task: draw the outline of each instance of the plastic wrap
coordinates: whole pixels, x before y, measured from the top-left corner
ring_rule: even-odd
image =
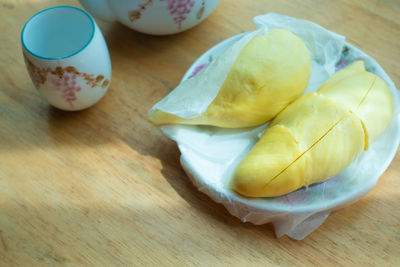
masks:
[[[364,59],[368,71],[375,73],[387,82],[393,95],[395,109],[392,121],[384,133],[344,171],[340,174],[322,183],[303,188],[283,196],[271,198],[245,198],[232,191],[227,185],[237,164],[250,150],[258,140],[266,125],[253,128],[239,129],[225,129],[216,127],[172,125],[162,127],[163,132],[172,139],[176,141],[181,152],[181,164],[191,180],[199,190],[210,196],[213,200],[224,205],[230,213],[243,221],[257,224],[273,223],[277,237],[285,234],[295,239],[302,239],[322,224],[330,212],[355,202],[372,189],[395,155],[400,139],[399,118],[399,106],[400,96],[394,84],[376,61],[358,49],[346,43],[344,37],[329,31],[311,22],[271,13],[253,18],[258,30],[233,37],[210,49],[195,62],[185,75],[181,84],[165,98],[155,105],[152,110],[159,109],[186,118],[194,117],[203,113],[215,97],[228,72],[244,45],[256,35],[264,33],[273,28],[282,28],[289,29],[301,38],[310,51],[312,59],[312,74],[306,93],[315,91],[324,82],[339,69],[358,59]],[[193,78],[191,76],[202,68]]]

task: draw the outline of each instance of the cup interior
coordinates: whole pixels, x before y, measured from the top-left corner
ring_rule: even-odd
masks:
[[[25,25],[21,35],[22,43],[26,50],[35,56],[46,59],[59,59],[71,56],[83,50],[90,42],[94,34],[95,25],[92,17],[84,11],[78,8],[70,6],[60,6],[43,10],[32,17]]]

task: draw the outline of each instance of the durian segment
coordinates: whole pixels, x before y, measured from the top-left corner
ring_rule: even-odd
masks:
[[[311,93],[300,98],[289,106],[275,118],[269,127],[258,142],[237,167],[231,185],[233,189],[241,194],[254,197],[265,196],[274,196],[288,193],[308,184],[306,179],[307,175],[307,165],[312,164],[307,152],[345,117],[352,115],[344,109],[328,98],[315,93]],[[299,163],[289,168],[287,168],[297,161]],[[362,136],[363,132],[361,124],[359,124]],[[328,153],[328,151],[323,151],[322,154]]]
[[[255,37],[243,48],[228,74],[217,96],[209,106],[205,113],[198,117],[190,119],[183,119],[177,116],[158,111],[151,114],[149,119],[155,124],[171,124],[176,123],[185,124],[209,125],[230,128],[236,128],[260,125],[270,120],[285,107],[301,95],[307,87],[311,72],[311,61],[309,51],[300,38],[287,30],[279,29],[272,29],[267,34]]]
[[[366,129],[368,139],[365,150],[367,150],[370,144],[376,140],[384,131],[389,124],[392,118],[394,109],[394,105],[392,96],[390,90],[388,86],[380,77],[376,76],[376,79],[367,96],[365,97],[355,113],[360,119],[364,125]]]
[[[278,125],[265,132],[263,136],[244,159],[241,162],[236,169],[234,178],[231,182],[231,187],[236,191],[243,195],[250,196],[264,196],[264,192],[263,187],[274,178],[301,154],[296,141],[289,129],[282,125]],[[295,179],[290,179],[279,185],[283,188],[286,188],[294,190],[302,185],[302,181]]]
[[[363,62],[356,62],[332,76],[317,92],[303,96],[291,104],[285,109],[273,120],[260,140],[248,154],[239,164],[231,181],[231,188],[242,195],[253,197],[271,197],[286,194],[305,186],[324,181],[342,172],[368,144],[374,140],[385,130],[391,119],[393,111],[393,101],[389,88],[380,78],[373,74],[365,71]],[[271,138],[268,132],[278,127],[284,128],[291,133]],[[291,142],[292,146],[288,148],[287,143]]]
[[[364,131],[360,121],[355,115],[351,115],[342,119],[331,129],[327,133],[327,134],[310,147],[310,149],[292,163],[281,173],[262,187],[262,193],[255,196],[271,197],[283,195],[294,191],[304,186],[308,186],[312,184],[321,182],[342,172],[355,158],[362,150],[364,146]],[[300,181],[303,182],[296,187],[290,187],[286,186],[288,181]],[[290,182],[291,185],[296,183]]]
[[[344,106],[350,111],[356,114],[360,118],[366,129],[367,135],[365,150],[367,150],[369,145],[380,136],[390,122],[394,109],[392,97],[388,85],[379,77],[372,73],[365,71],[364,61],[356,61],[356,62],[332,76],[317,92],[328,97]]]

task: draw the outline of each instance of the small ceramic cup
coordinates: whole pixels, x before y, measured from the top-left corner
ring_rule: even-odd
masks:
[[[42,96],[52,105],[60,109],[69,111],[85,109],[91,106],[101,99],[109,88],[111,76],[111,64],[108,50],[102,33],[92,17],[86,12],[81,9],[70,6],[56,6],[42,11],[34,15],[25,25],[21,34],[23,53],[29,74],[33,83]]]

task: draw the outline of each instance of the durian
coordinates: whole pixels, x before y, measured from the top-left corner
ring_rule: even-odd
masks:
[[[376,75],[366,71],[362,61],[358,61],[338,72],[325,82],[317,92],[304,95],[288,106],[271,122],[261,138],[241,162],[237,166],[230,184],[232,189],[242,195],[250,197],[271,197],[283,195],[304,187],[324,181],[340,173],[385,130],[391,120],[393,112],[393,100],[388,85]]]
[[[268,122],[290,103],[302,95],[308,84],[311,72],[311,61],[309,52],[302,40],[290,31],[281,29],[271,29],[267,34],[254,37],[243,48],[224,81],[216,97],[201,116],[189,119],[185,119],[159,110],[153,112],[148,119],[156,125],[167,124],[184,124],[209,125],[230,128],[236,128],[256,126]]]

